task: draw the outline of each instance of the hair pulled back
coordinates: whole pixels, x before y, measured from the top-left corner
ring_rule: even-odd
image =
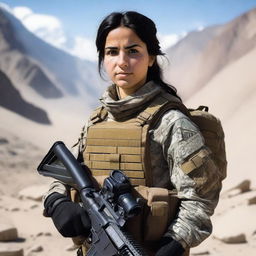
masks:
[[[105,18],[101,23],[98,29],[96,40],[96,45],[98,53],[98,70],[101,75],[102,64],[104,59],[104,55],[106,39],[110,31],[119,27],[122,26],[132,29],[142,41],[146,44],[147,48],[148,54],[156,57],[160,55],[164,55],[160,48],[159,42],[156,35],[157,31],[155,24],[152,20],[145,16],[137,12],[133,11],[129,11],[125,12],[114,12],[105,17]],[[158,82],[159,84],[170,92],[176,95],[176,90],[174,87],[166,85],[162,80],[162,74],[161,69],[156,59],[151,67],[149,67],[147,77],[147,81],[153,80]]]

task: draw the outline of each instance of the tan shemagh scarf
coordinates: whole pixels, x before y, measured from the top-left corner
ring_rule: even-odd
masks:
[[[130,118],[134,116],[147,106],[152,99],[162,92],[162,88],[158,84],[153,81],[149,81],[143,86],[133,94],[126,97],[120,100],[117,91],[116,85],[109,86],[100,99],[101,103],[107,110],[110,117],[116,120],[125,120]]]

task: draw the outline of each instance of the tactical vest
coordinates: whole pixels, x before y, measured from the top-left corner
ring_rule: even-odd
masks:
[[[220,121],[201,107],[195,110],[186,108],[177,97],[167,94],[160,94],[140,113],[133,118],[126,121],[106,121],[108,113],[103,107],[96,109],[90,118],[91,126],[87,129],[86,145],[82,145],[85,164],[90,168],[94,176],[99,177],[108,175],[110,171],[117,169],[121,170],[129,177],[131,182],[135,186],[140,185],[144,185],[150,188],[145,188],[146,193],[145,197],[148,202],[150,210],[147,215],[142,217],[145,225],[143,239],[150,241],[156,241],[160,239],[167,227],[176,215],[177,203],[173,201],[175,197],[160,189],[156,191],[152,187],[152,176],[151,163],[149,151],[149,130],[153,128],[166,112],[172,109],[177,109],[189,117],[200,129],[205,139],[206,145],[210,150],[201,150],[181,165],[181,169],[187,174],[200,167],[211,152],[214,160],[224,180],[226,174],[226,165],[227,167],[224,138],[224,133]],[[183,255],[189,255],[189,248]],[[138,193],[144,197],[143,192]],[[132,232],[136,236],[138,232]],[[138,222],[136,219],[130,221]],[[135,224],[129,226],[134,228]],[[145,239],[148,235],[149,239]],[[148,244],[145,244],[146,249]]]
[[[147,206],[140,215],[128,221],[127,229],[133,235],[136,240],[140,242],[150,255],[154,255],[151,250],[152,241],[158,241],[163,235],[170,223],[176,217],[179,200],[176,196],[176,192],[160,188],[151,188],[152,184],[152,173],[150,156],[149,151],[149,130],[153,128],[161,118],[165,112],[171,109],[182,109],[182,112],[188,115],[190,113],[177,97],[169,94],[160,94],[140,113],[136,116],[126,121],[106,121],[107,115],[107,111],[102,107],[96,109],[90,117],[90,122],[92,125],[88,128],[86,138],[86,145],[81,146],[86,149],[83,152],[84,163],[90,168],[93,175],[98,182],[107,176],[112,170],[117,169],[122,171],[129,177],[131,182],[135,187],[135,195],[144,198],[147,202]],[[189,249],[187,249],[183,256],[189,255]],[[84,256],[87,249],[83,246]]]
[[[101,176],[108,175],[111,170],[117,169],[123,171],[130,179],[133,186],[140,185],[152,186],[152,176],[151,163],[149,155],[149,131],[157,122],[165,111],[170,109],[170,103],[174,109],[174,104],[178,104],[179,99],[169,94],[162,94],[154,99],[151,104],[135,117],[126,121],[105,121],[107,114],[106,110],[102,107],[95,110],[90,119],[90,120],[93,125],[88,128],[86,139],[86,147],[83,155],[85,163],[92,171],[93,176]]]

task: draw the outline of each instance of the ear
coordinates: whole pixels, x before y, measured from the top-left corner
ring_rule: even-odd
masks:
[[[156,56],[150,55],[149,55],[149,62],[148,66],[151,67],[152,67],[152,66],[154,63],[156,59]]]

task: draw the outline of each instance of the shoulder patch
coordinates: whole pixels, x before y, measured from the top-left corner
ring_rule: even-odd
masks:
[[[181,136],[183,140],[186,140],[190,138],[191,137],[192,137],[197,134],[197,132],[192,130],[182,128],[178,128],[180,131]]]

